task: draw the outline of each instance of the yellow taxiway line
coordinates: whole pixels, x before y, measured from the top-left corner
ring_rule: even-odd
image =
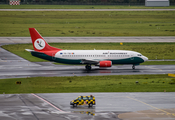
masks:
[[[167,114],[165,115],[171,115],[175,116],[175,114],[172,114],[166,111],[153,106],[142,101],[132,98],[128,96],[125,96],[128,98],[139,102],[151,107],[158,110],[163,112]]]

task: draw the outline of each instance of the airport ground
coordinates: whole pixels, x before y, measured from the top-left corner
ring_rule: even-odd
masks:
[[[49,76],[72,76],[76,75],[78,76],[82,76],[91,75],[89,76],[98,75],[121,75],[144,74],[162,74],[173,73],[174,67],[174,65],[155,65],[149,66],[145,65],[141,66],[137,66],[138,69],[134,70],[131,69],[131,65],[114,66],[111,68],[103,70],[104,69],[98,69],[98,67],[93,67],[93,70],[90,72],[86,72],[84,68],[84,66],[61,65],[55,65],[51,63],[46,62],[42,63],[42,62],[33,63],[26,60],[1,48],[0,52],[1,52],[0,60],[2,72],[1,70],[1,78],[25,77],[30,76],[42,76],[40,75]],[[85,38],[58,38],[60,37],[54,38],[49,38],[49,37],[45,39],[49,42],[59,42],[64,41],[65,43],[68,42],[78,42],[76,43],[82,42],[86,42],[86,41],[98,43],[99,42],[104,42],[105,40],[109,42],[121,42],[125,41],[136,42],[140,41],[145,42],[151,41],[154,42],[159,42],[163,41],[170,42],[170,43],[174,41],[174,37],[128,37],[122,38],[124,37],[120,37],[112,38],[114,37],[109,38],[105,37],[105,38],[101,37],[95,38],[97,37]],[[6,44],[16,44],[21,42],[24,43],[31,43],[30,38],[26,37],[14,38],[10,37],[12,38],[6,37],[8,38],[1,37],[0,42],[1,45]],[[36,73],[35,71],[41,71]]]
[[[10,119],[8,120],[17,119],[51,119],[55,120],[56,119],[65,120],[69,119],[74,120],[80,119],[89,120],[87,119],[97,120],[101,119],[106,120],[110,119],[111,120],[141,120],[145,119],[147,120],[151,119],[156,120],[160,119],[167,120],[171,120],[175,119],[174,107],[174,92],[164,92],[142,93],[92,93],[94,92],[86,93],[58,93],[50,94],[52,93],[44,94],[6,94],[5,93],[0,95],[1,100],[0,105],[0,111],[1,109],[0,118],[3,119]],[[136,67],[136,70],[132,70],[131,66],[127,65],[113,66],[112,68],[106,69],[93,68],[92,72],[86,72],[83,66],[56,65],[47,62],[41,63],[33,63],[26,60],[1,48],[0,53],[1,75],[1,79],[8,78],[32,77],[39,76],[84,76],[88,75],[92,76],[97,75],[109,75],[148,74],[166,74],[170,72],[175,72],[175,65],[143,65]],[[74,99],[80,95],[88,95],[93,94],[96,98],[96,103],[97,103],[94,107],[90,108],[86,106],[79,106],[76,108],[72,108],[69,104],[70,101]],[[20,41],[29,43],[28,38],[2,38],[1,41],[1,45],[8,44],[20,43]],[[150,40],[155,41],[161,38],[152,38],[145,38],[146,41],[150,39]],[[166,41],[173,42],[174,38],[168,37]],[[75,38],[70,38],[72,39],[64,38],[70,41],[79,41]],[[131,38],[135,41],[139,41],[138,38]],[[120,42],[119,37],[117,42]],[[165,41],[163,37],[161,40]],[[97,38],[96,41],[100,42]],[[124,38],[127,39],[132,39],[130,38]],[[142,39],[143,37],[139,38]],[[110,39],[114,40],[113,38]],[[63,41],[66,42],[66,40]]]
[[[31,11],[26,11],[24,9],[20,9],[20,11],[0,11],[0,27],[1,25],[0,32],[0,36],[5,37],[29,37],[29,33],[28,28],[36,28],[40,32],[43,37],[72,37],[101,37],[132,36],[174,36],[175,26],[174,18],[175,20],[174,11],[175,9],[171,10],[163,11],[155,11],[158,9],[147,11],[131,11],[134,9],[127,11],[81,11],[83,10],[77,11],[78,10],[72,11],[52,11],[48,10],[44,11],[39,11],[32,12],[36,9],[31,9]]]
[[[118,49],[123,50],[127,50],[136,51],[140,53],[149,58],[149,60],[141,64],[143,65],[170,65],[175,64],[174,62],[175,56],[174,57],[175,52],[174,49],[175,45],[173,42],[173,37],[85,37],[71,37],[71,40],[70,37],[64,38],[66,37],[43,37],[47,40],[45,41],[53,42],[55,42],[54,43],[50,43],[50,45],[60,49],[69,50],[113,50]],[[10,43],[12,45],[5,45],[1,47],[21,57],[32,62],[46,62],[46,60],[40,59],[35,57],[31,57],[31,55],[29,52],[25,51],[26,47],[28,49],[33,49],[30,38],[26,37],[22,37],[18,38],[18,37],[2,39],[4,38],[2,37],[1,41],[5,41]],[[15,42],[16,42],[29,43],[27,44],[15,44]],[[57,65],[64,65],[66,64],[57,63]],[[164,38],[166,38],[166,42],[163,41]],[[109,43],[105,43],[106,40]],[[59,43],[55,43],[56,41]]]
[[[1,100],[0,105],[0,119],[7,120],[11,120],[15,119],[22,120],[30,119],[35,120],[46,120],[50,119],[55,120],[109,120],[165,120],[175,120],[175,104],[174,100],[175,93],[167,93],[159,92],[157,93],[56,93],[50,94],[52,93],[40,94],[1,94],[0,97]],[[96,99],[96,105],[89,109],[88,106],[79,106],[74,108],[70,105],[70,101],[81,95],[90,95],[90,94],[94,95]]]
[[[40,120],[38,119],[69,120],[67,119],[75,120],[79,119],[84,120],[123,120],[175,120],[175,111],[174,92],[165,92],[141,93],[121,93],[91,93],[59,93],[49,94],[51,93],[43,94],[4,94],[6,93],[0,95],[0,119],[12,120],[15,119],[33,119]],[[99,75],[130,74],[165,74],[170,72],[174,72],[175,65],[153,65],[149,66],[145,65],[140,66],[135,70],[131,70],[129,66],[114,66],[113,68],[105,70],[96,68],[90,73],[86,73],[82,72],[85,68],[82,66],[72,66],[54,65],[50,63],[33,63],[23,59],[1,48],[0,68],[1,72],[1,78],[13,78],[26,77],[30,76],[32,77],[40,75],[44,76],[45,75],[51,76],[55,75],[62,76],[60,75],[74,76],[74,74],[79,75]],[[90,109],[86,106],[78,106],[77,108],[73,108],[69,105],[70,101],[74,99],[80,95],[87,95],[92,94],[96,97],[96,105]],[[11,42],[12,44],[17,43],[23,42],[25,41],[17,38],[17,42],[5,38],[5,41]],[[162,38],[163,42],[170,39]],[[1,45],[10,43],[1,42]],[[174,42],[174,38],[171,39],[170,42]],[[39,70],[43,72],[35,72]],[[151,42],[153,39],[150,39]],[[76,41],[76,39],[73,40]]]
[[[132,9],[63,9],[65,8],[57,9],[25,9],[27,8],[19,9],[9,9],[11,8],[7,9],[0,9],[0,11],[175,11],[174,6],[171,8],[166,8],[168,9],[164,8],[157,9],[153,8],[150,8],[150,7],[146,9],[144,7],[143,9],[138,7],[138,8],[134,9],[130,8]]]
[[[17,6],[13,5],[15,6],[5,5],[1,4],[0,7],[0,9],[34,9],[32,10],[37,9],[47,10],[50,9],[65,9],[63,10],[70,9],[83,9],[90,10],[88,9],[94,10],[98,9],[109,10],[107,9],[118,10],[116,9],[120,10],[131,9],[131,10],[136,9],[157,9],[157,10],[161,9],[165,10],[166,9],[174,9],[175,7],[174,5],[171,5],[167,7],[147,7],[143,5],[15,5]]]

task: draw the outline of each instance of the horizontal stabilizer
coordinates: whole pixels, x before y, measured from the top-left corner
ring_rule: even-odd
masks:
[[[29,52],[33,52],[35,50],[28,49],[24,49]]]
[[[36,51],[29,49],[24,49],[29,52],[40,53],[44,53],[42,52]]]

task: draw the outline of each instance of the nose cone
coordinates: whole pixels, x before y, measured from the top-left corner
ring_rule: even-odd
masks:
[[[148,58],[145,56],[143,56],[144,63],[146,61],[148,61]]]

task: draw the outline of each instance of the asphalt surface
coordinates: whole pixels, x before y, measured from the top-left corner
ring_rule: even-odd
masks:
[[[0,9],[0,11],[175,11],[175,9]]]
[[[175,93],[57,93],[51,94],[0,94],[0,119],[5,120],[24,120],[28,119],[33,120],[49,120],[47,119],[56,120],[175,120]],[[96,105],[91,108],[87,106],[78,106],[74,108],[70,105],[70,101],[76,98],[81,95],[90,95],[90,94],[94,95],[96,99]]]
[[[44,37],[45,40],[49,43],[88,43],[86,42],[91,43],[98,43],[115,42],[113,43],[118,42],[143,42],[141,43],[146,42],[175,42],[175,37],[173,36],[169,37]],[[0,37],[0,45],[6,44],[10,44],[25,43],[31,43],[31,38],[29,37]]]

